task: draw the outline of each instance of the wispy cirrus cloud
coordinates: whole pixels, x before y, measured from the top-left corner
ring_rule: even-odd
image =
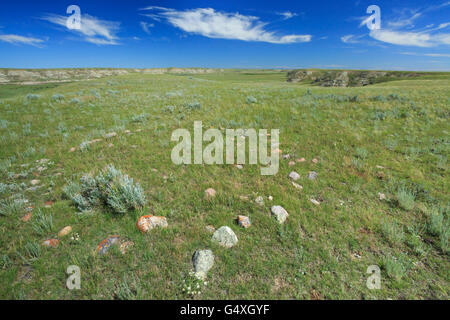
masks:
[[[287,11],[283,12],[278,12],[277,15],[279,15],[283,17],[283,20],[287,20],[295,17],[299,15],[298,14],[293,12]]]
[[[99,19],[88,14],[83,14],[81,17],[81,22],[80,29],[66,29],[69,31],[81,35],[84,41],[98,45],[117,45],[119,44],[117,35],[116,35],[119,30],[120,26],[120,22],[115,22],[103,20]],[[66,28],[67,16],[51,14],[40,18],[57,25],[62,26]]]
[[[341,41],[348,44],[353,44],[360,43],[360,39],[366,35],[361,35],[357,36],[357,35],[350,34],[341,37]]]
[[[9,43],[14,44],[22,44],[29,45],[37,47],[42,47],[42,45],[45,41],[45,40],[37,38],[32,37],[28,37],[14,34],[0,34],[0,41]]]
[[[274,32],[265,29],[268,23],[263,22],[257,17],[244,15],[237,13],[220,12],[210,8],[200,8],[185,10],[178,10],[161,7],[151,6],[140,10],[150,11],[143,15],[160,22],[165,21],[173,26],[182,30],[188,33],[200,35],[211,38],[273,43],[274,44],[285,44],[307,42],[311,41],[312,36],[307,34],[303,35],[294,34],[288,35],[279,35]]]
[[[402,52],[400,53],[404,55],[419,56],[435,57],[438,58],[450,58],[450,54],[442,53],[425,53],[407,52]]]
[[[150,28],[154,27],[154,24],[145,22],[142,22],[141,20],[140,25],[141,27],[145,33],[150,34],[151,32],[150,33]]]
[[[377,30],[371,30],[368,35],[377,41],[400,46],[423,47],[423,48],[441,46],[450,44],[450,33],[446,33],[444,30],[450,27],[450,22],[441,23],[434,28],[434,24],[429,24],[422,28],[416,28],[417,21],[433,11],[448,9],[450,6],[450,0],[439,5],[429,6],[421,10],[413,10],[408,8],[396,11],[397,17],[385,18],[382,19],[382,28]],[[360,20],[359,28],[364,26],[373,18],[365,16],[357,19]],[[354,38],[349,35],[340,38],[345,43],[356,43]]]

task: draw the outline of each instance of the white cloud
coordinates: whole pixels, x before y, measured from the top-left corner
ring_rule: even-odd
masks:
[[[81,18],[81,28],[77,30],[78,29],[67,29],[70,31],[81,34],[85,41],[99,45],[115,45],[120,44],[117,42],[118,38],[115,34],[118,32],[120,23],[102,20],[84,13]],[[61,26],[66,27],[67,16],[57,15],[49,15],[42,18],[42,19]]]
[[[267,23],[260,21],[258,17],[244,15],[237,13],[218,12],[211,8],[200,8],[181,11],[172,9],[152,6],[141,10],[157,11],[158,12],[144,15],[149,17],[158,21],[166,21],[173,26],[178,28],[188,33],[197,34],[210,38],[265,42],[277,44],[282,44],[306,42],[311,41],[312,35],[289,35],[281,36],[271,31],[265,29]]]
[[[380,29],[381,30],[373,30],[368,34],[375,39],[384,42],[392,44],[406,46],[429,47],[437,46],[442,44],[446,45],[450,44],[450,34],[432,34],[428,32],[409,32]]]
[[[296,16],[298,16],[298,14],[293,12],[287,11],[286,12],[282,12],[276,13],[281,16],[282,16],[284,20],[287,20],[292,18]]]
[[[401,54],[406,55],[419,56],[436,57],[441,57],[450,58],[450,54],[438,53],[424,53],[406,52],[401,52]]]
[[[151,33],[149,29],[149,28],[154,27],[154,24],[152,24],[145,22],[140,22],[140,25],[144,32],[148,34],[150,34]]]
[[[353,44],[361,42],[358,40],[366,35],[360,35],[358,36],[350,34],[351,35],[346,35],[341,37],[341,41],[348,44]]]
[[[400,28],[409,26],[413,27],[414,25],[414,21],[423,15],[420,13],[416,13],[411,16],[412,17],[406,18],[401,18],[394,21],[390,21],[386,24],[390,27],[395,28]]]
[[[13,34],[1,34],[0,37],[0,41],[6,42],[14,44],[23,44],[30,45],[38,47],[41,47],[44,40],[36,38],[31,37],[27,37]]]

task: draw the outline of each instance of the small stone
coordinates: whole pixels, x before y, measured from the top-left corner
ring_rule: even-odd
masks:
[[[58,246],[60,241],[57,239],[47,239],[49,240],[45,240],[42,244],[43,246],[55,248]]]
[[[243,170],[243,166],[239,164],[238,165],[237,163],[236,168],[241,170],[242,168]]]
[[[307,160],[304,158],[300,158],[295,161],[299,162],[304,162]]]
[[[109,139],[117,136],[117,133],[115,132],[110,132],[112,133],[105,134],[104,137],[105,139]]]
[[[214,232],[214,233],[211,240],[217,243],[222,246],[229,248],[233,247],[238,241],[237,237],[233,231],[232,229],[227,226],[223,226]]]
[[[244,228],[248,228],[252,225],[251,224],[249,217],[240,215],[238,215],[237,220],[238,225]]]
[[[318,162],[318,159],[314,158],[313,160],[312,158],[312,162],[315,164],[319,163]]]
[[[47,201],[44,203],[44,207],[47,208],[51,208],[54,203],[53,201]]]
[[[258,196],[255,200],[255,203],[261,206],[264,206],[264,200],[262,196]]]
[[[241,195],[240,197],[239,195],[240,200],[247,201],[250,199],[248,198],[250,197],[246,196]]]
[[[153,172],[157,172],[159,171],[155,168],[153,168],[152,170]]]
[[[379,165],[376,165],[376,168],[379,169],[384,169],[384,167]]]
[[[40,183],[40,180],[34,179],[36,180],[31,180],[31,185],[35,186],[36,185]]]
[[[207,198],[211,198],[215,197],[216,193],[216,192],[213,188],[209,188],[205,190],[205,197]]]
[[[273,197],[271,196],[269,196],[268,199],[269,201],[273,201]]]
[[[211,250],[196,250],[192,258],[193,265],[194,267],[195,275],[198,279],[205,280],[208,272],[212,267],[214,263],[214,256]]]
[[[124,255],[125,253],[126,255],[127,250],[131,248],[134,244],[134,242],[130,241],[124,241],[126,242],[122,242],[119,247],[120,252]]]
[[[205,227],[208,232],[210,233],[214,233],[215,231],[215,230],[214,226],[210,225],[209,225]]]
[[[386,195],[382,193],[378,193],[379,199],[380,200],[385,200],[386,199]]]
[[[70,152],[74,152],[77,150],[75,149],[77,148],[73,147],[68,151]]]
[[[137,222],[137,227],[140,231],[144,233],[149,231],[156,227],[160,227],[164,228],[168,226],[168,225],[167,221],[165,217],[149,215],[145,215],[140,217]]]
[[[290,157],[290,155],[289,154],[285,154],[284,156],[283,154],[283,159],[289,159]]]
[[[134,131],[138,133],[142,131],[142,129],[137,129],[138,130]]]
[[[124,133],[129,134],[131,134],[131,131],[129,130],[125,130]]]
[[[313,180],[315,180],[317,178],[318,174],[318,173],[314,171],[310,171],[308,174],[308,179]]]
[[[296,162],[294,161],[289,161],[288,166],[295,166]]]
[[[310,199],[311,202],[315,205],[320,205],[320,202],[314,199]]]
[[[103,255],[109,250],[111,246],[116,244],[119,243],[120,239],[120,236],[116,235],[114,235],[107,238],[100,242],[96,249],[97,254],[99,255]]]
[[[71,226],[67,226],[65,227],[58,232],[58,237],[63,237],[67,235],[71,232],[72,232],[72,228]]]
[[[289,174],[289,178],[295,181],[299,179],[300,177],[300,176],[297,172],[293,171]]]
[[[32,215],[31,211],[30,213],[29,211],[28,213],[24,215],[21,219],[22,222],[27,222],[31,219]]]
[[[272,215],[274,215],[279,223],[282,224],[285,222],[289,215],[287,211],[281,206],[273,206],[272,205],[271,210]]]
[[[295,182],[291,181],[293,182],[291,182],[294,187],[299,190],[303,190],[303,186],[300,185]]]

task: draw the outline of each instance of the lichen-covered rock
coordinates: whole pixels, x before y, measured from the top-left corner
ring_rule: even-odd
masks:
[[[118,244],[120,240],[120,236],[116,235],[114,235],[107,238],[100,242],[96,249],[97,254],[99,255],[103,255],[109,250],[112,245],[117,244]]]
[[[60,241],[57,239],[50,239],[43,241],[42,245],[48,247],[56,248],[59,244]]]
[[[71,226],[67,226],[65,227],[58,232],[58,237],[63,237],[67,235],[72,231],[72,227]]]
[[[285,222],[289,215],[287,211],[281,206],[272,206],[271,211],[272,215],[274,215],[277,220],[280,224],[283,224]]]
[[[264,206],[264,200],[262,196],[258,196],[255,200],[255,203],[260,206]]]
[[[217,243],[222,246],[229,248],[233,247],[238,241],[237,237],[233,231],[232,229],[227,226],[222,226],[222,227],[215,231],[212,237],[212,241]]]
[[[150,215],[146,215],[140,217],[137,222],[137,227],[140,231],[144,233],[149,231],[156,227],[160,227],[164,228],[168,226],[168,224],[166,218],[164,217]]]
[[[249,217],[240,215],[239,214],[236,220],[237,220],[238,225],[244,228],[248,228],[252,225],[251,224]]]
[[[318,173],[314,171],[310,171],[308,174],[308,179],[313,180],[315,180],[317,178],[318,174]]]
[[[214,256],[211,250],[197,250],[194,254],[192,260],[196,278],[204,280],[206,277],[208,272],[212,267],[214,263]]]
[[[122,254],[126,254],[126,253],[128,250],[129,249],[134,245],[134,242],[130,241],[125,241],[120,244],[119,249]]]
[[[289,178],[292,179],[294,181],[298,180],[300,177],[300,176],[297,172],[293,171],[291,173],[290,171]]]
[[[216,192],[213,188],[209,188],[205,190],[205,197],[207,198],[211,198],[215,197],[216,193]]]

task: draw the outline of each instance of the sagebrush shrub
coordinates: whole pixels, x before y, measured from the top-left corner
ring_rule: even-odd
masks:
[[[415,204],[415,198],[414,194],[405,188],[401,188],[397,190],[397,195],[396,195],[399,206],[405,210],[409,210],[408,211],[413,209]]]
[[[125,213],[137,209],[143,208],[146,202],[146,198],[143,190],[138,183],[134,183],[133,179],[119,171],[114,166],[109,165],[95,177],[89,174],[83,175],[78,186],[72,183],[65,186],[63,190],[65,195],[71,199],[80,211],[86,211],[98,206],[103,206],[108,208],[114,213]]]

